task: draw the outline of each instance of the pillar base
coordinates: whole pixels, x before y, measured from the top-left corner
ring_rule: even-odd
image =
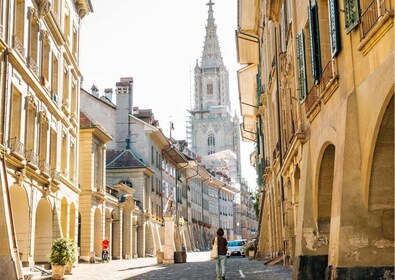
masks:
[[[328,265],[328,255],[309,256],[305,255],[306,256],[295,256],[295,265],[293,271],[293,275],[292,280],[304,280],[308,279],[321,280],[326,280],[325,275],[326,269]]]
[[[394,267],[336,267],[337,280],[341,280],[356,279],[360,280],[381,279],[393,279],[394,271]],[[328,274],[329,274],[327,279],[332,279],[335,275],[334,268],[330,266],[328,269]]]

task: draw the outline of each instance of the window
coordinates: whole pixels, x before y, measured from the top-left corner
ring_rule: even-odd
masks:
[[[297,44],[297,52],[298,70],[299,92],[299,96],[301,101],[305,99],[307,94],[307,85],[306,68],[305,47],[305,42],[304,33],[302,29],[302,32],[296,36]]]
[[[70,81],[70,72],[67,66],[64,67],[63,76],[63,97],[62,95],[63,103],[63,109],[67,115],[68,114],[70,113],[70,106],[69,91],[70,85],[69,87]]]
[[[338,0],[329,0],[329,16],[330,34],[330,38],[331,52],[332,58],[335,57],[340,50],[341,46],[340,37],[339,13]]]
[[[45,111],[44,110],[40,112],[40,116],[39,120],[40,124],[39,145],[39,161],[42,162],[46,162],[47,158],[47,146],[48,138],[47,140],[48,132],[48,117]]]
[[[23,47],[24,35],[24,30],[25,22],[24,24],[25,14],[25,1],[23,0],[16,0],[15,3],[15,28],[14,33],[15,37],[13,38],[18,41],[13,43],[16,44],[14,45],[19,44]],[[25,54],[21,53],[22,57]]]
[[[70,44],[70,31],[71,27],[70,18],[70,11],[68,7],[66,6],[65,14],[64,29],[64,33],[66,40],[67,44]]]
[[[71,87],[72,87],[71,92],[71,109],[71,114],[75,119],[77,116],[77,85],[76,87],[77,81],[73,79]]]
[[[321,74],[321,57],[320,36],[319,27],[318,10],[318,6],[315,0],[311,6],[309,1],[309,22],[310,42],[311,66],[314,84],[318,84],[320,80]]]
[[[75,59],[79,58],[78,57],[78,40],[77,29],[75,25],[73,25],[73,29],[71,30],[73,30],[72,39],[72,54],[73,54]]]
[[[52,72],[51,81],[52,97],[55,102],[59,101],[58,100],[58,60],[54,54],[52,57]]]
[[[208,154],[216,153],[215,152],[215,136],[213,134],[209,134],[208,139]]]
[[[50,48],[49,35],[47,31],[43,31],[42,34],[42,49],[41,76],[42,74],[41,80],[42,78],[41,84],[45,87],[43,88],[49,89],[49,66],[50,52]]]
[[[212,81],[209,81],[207,84],[207,94],[212,95],[213,93],[213,85]]]
[[[11,119],[10,134],[10,138],[15,138],[20,140],[21,134],[21,130],[20,132],[21,126],[22,105],[22,97],[20,92],[15,89],[17,88],[12,88],[11,112]]]
[[[29,7],[29,11],[28,15],[29,21],[29,36],[28,57],[28,65],[30,70],[31,70],[37,77],[39,73],[37,64],[38,58],[38,45],[39,25],[37,11],[37,10],[31,7]]]
[[[76,184],[76,173],[75,168],[76,162],[75,163],[76,154],[75,156],[76,151],[75,146],[75,140],[71,140],[70,143],[70,160],[69,164],[70,168],[70,177]]]
[[[67,163],[67,136],[66,132],[63,132],[62,134],[61,147],[61,171],[66,177],[68,176]],[[98,170],[97,167],[98,169],[97,163],[95,163],[95,169]],[[97,157],[96,153],[95,156],[96,157]]]
[[[57,148],[57,134],[55,129],[51,128],[50,131],[50,166],[54,169],[56,169],[57,163],[57,152],[56,154]]]
[[[346,31],[347,33],[351,32],[352,29],[358,25],[359,19],[359,0],[344,0],[344,7],[345,23]]]
[[[25,141],[26,151],[29,151],[29,155],[30,154],[34,153],[35,137],[36,112],[37,105],[36,105],[35,101],[31,95],[30,94],[25,98],[27,99],[26,122],[26,130]]]

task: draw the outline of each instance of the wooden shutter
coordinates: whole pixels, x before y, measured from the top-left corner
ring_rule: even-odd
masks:
[[[338,0],[329,0],[329,17],[330,33],[331,53],[333,59],[341,49],[340,33],[339,16]]]
[[[344,4],[345,22],[346,32],[349,33],[354,27],[358,25],[359,21],[359,0],[344,0]]]
[[[318,7],[315,1],[312,6],[309,1],[309,7],[308,5],[309,13],[309,28],[310,34],[311,64],[314,83],[318,84],[320,79],[321,73],[321,64],[320,43],[319,32],[318,11]]]
[[[296,36],[297,44],[297,52],[298,70],[299,90],[299,96],[301,101],[305,99],[306,97],[307,86],[306,71],[305,47],[305,42],[303,29],[302,32]]]

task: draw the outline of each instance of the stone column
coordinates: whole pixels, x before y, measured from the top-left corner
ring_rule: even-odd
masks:
[[[164,259],[163,263],[166,264],[173,264],[174,262],[174,219],[173,215],[168,217],[164,217],[165,223],[165,237],[164,254]]]

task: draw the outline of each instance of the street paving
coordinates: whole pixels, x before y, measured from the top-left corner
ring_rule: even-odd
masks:
[[[130,260],[114,260],[107,263],[87,264],[89,263],[78,264],[73,270],[73,274],[65,277],[66,280],[100,280],[98,279],[125,280],[131,279],[140,280],[162,279],[181,280],[203,280],[216,279],[215,264],[209,257],[210,252],[195,252],[187,254],[187,263],[178,263],[171,265],[156,264],[156,258],[141,258]],[[265,266],[263,261],[250,260],[240,257],[232,257],[227,259],[227,268],[226,279],[254,279],[277,280],[291,280],[291,270],[283,267],[281,265]]]

